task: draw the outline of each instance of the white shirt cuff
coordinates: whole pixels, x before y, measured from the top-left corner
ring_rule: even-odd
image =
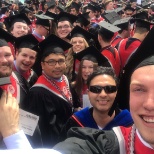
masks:
[[[19,131],[19,132],[9,136],[5,138],[3,138],[3,140],[8,150],[9,149],[32,149],[32,148],[26,136],[22,130]]]

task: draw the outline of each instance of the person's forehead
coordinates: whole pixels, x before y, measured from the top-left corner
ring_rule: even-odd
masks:
[[[11,50],[9,46],[4,46],[0,47],[0,54],[5,52],[6,53],[11,53]]]
[[[64,21],[62,21],[58,22],[58,26],[61,25],[70,25],[70,22],[66,20]]]
[[[24,26],[29,26],[25,23],[21,22],[16,22],[15,21],[14,26],[21,26],[19,25]]]
[[[28,54],[31,53],[35,53],[36,55],[37,52],[29,48],[20,48],[21,52],[19,53],[24,53]]]
[[[53,59],[54,60],[55,59],[56,60],[60,58],[64,58],[66,57],[62,54],[50,53],[52,54],[50,54],[46,57],[44,58],[47,59],[45,58],[49,59]]]

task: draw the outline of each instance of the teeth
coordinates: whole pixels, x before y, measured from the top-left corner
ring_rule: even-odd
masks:
[[[143,117],[143,120],[150,123],[154,123],[154,117]]]

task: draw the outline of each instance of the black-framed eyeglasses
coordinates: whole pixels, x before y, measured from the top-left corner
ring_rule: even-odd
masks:
[[[58,63],[60,65],[64,64],[65,62],[65,60],[61,59],[57,61],[55,60],[43,61],[45,62],[50,66],[54,66]]]
[[[48,31],[51,29],[44,27],[46,26],[42,26]]]
[[[94,86],[90,86],[89,89],[91,92],[98,94],[100,94],[102,90],[106,91],[104,92],[108,94],[113,93],[117,91],[117,87],[115,86],[110,85],[106,86],[102,87],[104,86],[100,86],[96,85]]]

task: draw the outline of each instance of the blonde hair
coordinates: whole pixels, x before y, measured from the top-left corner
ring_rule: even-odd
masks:
[[[68,51],[68,53],[66,57],[66,64],[67,68],[66,69],[65,74],[70,82],[72,78],[73,67],[74,63],[73,53],[74,55],[73,47],[71,47]],[[83,39],[85,46],[85,50],[88,46],[89,48],[89,46],[86,40],[83,38]],[[73,37],[70,42],[71,45],[73,41]]]

